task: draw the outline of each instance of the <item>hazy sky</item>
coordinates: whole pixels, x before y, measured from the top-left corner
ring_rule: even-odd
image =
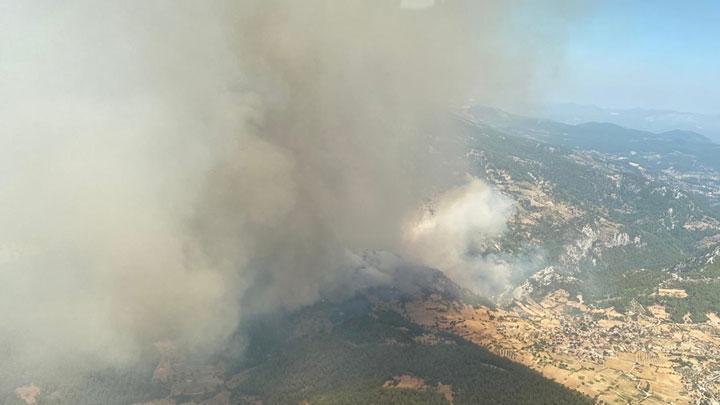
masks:
[[[558,69],[547,94],[551,101],[584,103],[610,107],[630,108],[634,107],[659,108],[708,113],[720,113],[720,0],[671,1],[667,0],[641,1],[599,0],[570,21],[567,30],[567,47],[563,62]]]

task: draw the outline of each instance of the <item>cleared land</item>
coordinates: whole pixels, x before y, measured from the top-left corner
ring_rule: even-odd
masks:
[[[648,313],[641,307],[623,314],[611,309],[594,308],[570,298],[564,290],[558,290],[541,301],[516,302],[507,309],[492,309],[480,306],[475,307],[445,300],[434,294],[427,299],[402,304],[402,309],[409,319],[439,332],[451,332],[507,358],[523,364],[568,387],[577,390],[601,403],[687,404],[692,403],[712,403],[720,397],[720,325],[712,321],[700,324],[675,323],[669,320],[663,308],[655,305]]]

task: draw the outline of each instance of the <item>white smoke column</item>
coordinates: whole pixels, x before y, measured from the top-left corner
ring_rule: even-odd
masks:
[[[450,190],[439,196],[436,201],[420,213],[420,218],[414,219],[408,224],[405,239],[405,248],[408,255],[421,263],[441,270],[460,285],[475,292],[488,295],[499,292],[510,285],[511,268],[512,264],[496,256],[483,257],[477,254],[483,251],[489,241],[502,235],[507,230],[507,222],[515,211],[513,200],[494,189],[479,179],[471,178],[467,184]]]

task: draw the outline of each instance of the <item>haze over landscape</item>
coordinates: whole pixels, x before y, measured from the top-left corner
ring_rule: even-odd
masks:
[[[509,2],[457,0],[269,0],[66,2],[0,0],[0,290],[0,404],[106,404],[624,403],[720,403],[720,77],[720,57],[714,50],[720,6],[710,1],[686,6],[668,2],[578,4],[559,0]]]

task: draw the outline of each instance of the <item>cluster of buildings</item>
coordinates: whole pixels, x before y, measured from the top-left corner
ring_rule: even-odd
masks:
[[[475,308],[460,304],[431,302],[417,303],[406,309],[409,316],[422,320],[426,325],[452,332],[489,349],[497,354],[522,363],[565,385],[578,390],[600,402],[611,403],[618,401],[625,403],[679,403],[720,404],[720,325],[712,322],[691,324],[673,322],[665,316],[662,308],[647,310],[635,302],[626,313],[620,313],[611,308],[598,308],[587,306],[580,300],[571,299],[565,291],[559,290],[539,302],[527,299],[504,309]],[[430,314],[423,312],[423,308],[430,308]]]

